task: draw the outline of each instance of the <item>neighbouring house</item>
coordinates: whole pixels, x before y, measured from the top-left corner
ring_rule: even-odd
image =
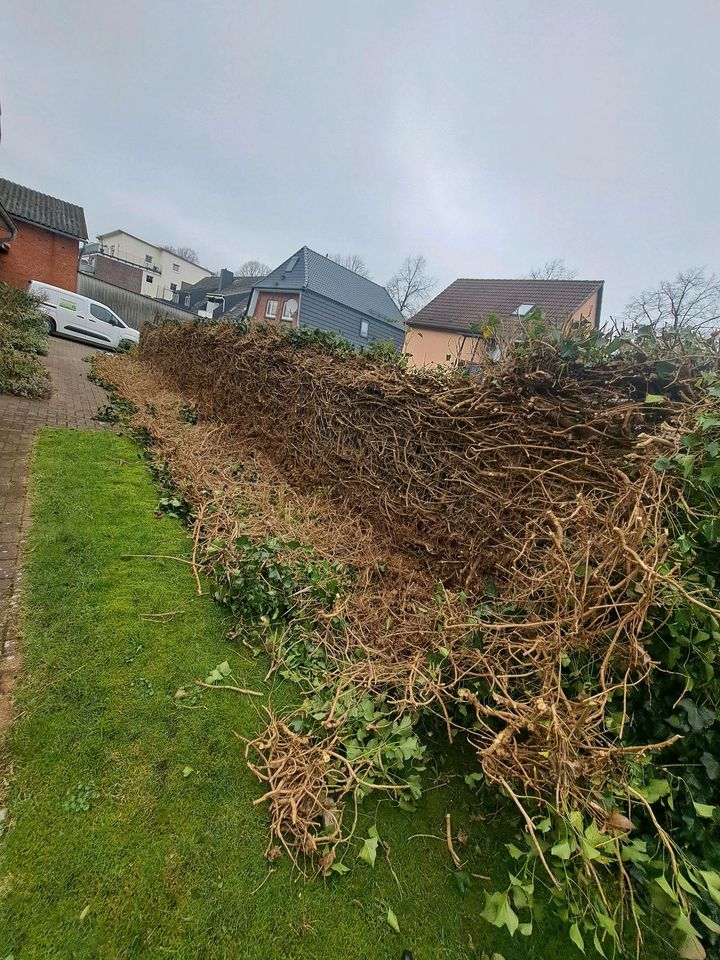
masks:
[[[385,288],[304,246],[262,280],[254,282],[247,315],[259,320],[333,332],[342,336],[358,349],[382,341],[391,341],[399,352],[402,348],[405,334],[405,325],[402,315]]]
[[[588,280],[555,280],[457,279],[409,320],[404,350],[411,355],[410,365],[417,367],[436,365],[471,366],[480,359],[481,352],[495,353],[503,343],[517,338],[523,327],[523,319],[540,310],[547,325],[560,327],[567,322],[585,320],[599,327],[604,281]],[[499,317],[500,323],[492,331],[485,326],[492,315]]]
[[[0,178],[0,221],[5,229],[5,236],[0,236],[0,280],[24,289],[31,280],[38,280],[72,291],[76,290],[78,262],[81,242],[87,240],[87,230],[83,208],[79,206],[7,180]]]
[[[157,299],[172,300],[184,283],[192,285],[203,278],[212,276],[212,272],[160,246],[150,243],[121,230],[115,230],[97,237],[98,245],[92,245],[83,252],[82,270],[122,286],[128,284],[126,288]],[[117,279],[111,280],[108,275],[108,260],[114,261]],[[117,265],[134,268],[131,272],[117,270]],[[137,270],[140,270],[140,290],[137,290]],[[98,274],[98,264],[103,276]],[[124,282],[117,281],[124,276]]]
[[[174,296],[175,303],[184,308],[190,309],[200,317],[216,319],[230,311],[243,314],[248,304],[253,285],[258,283],[261,278],[237,276],[227,269],[223,269],[216,275],[204,278],[192,285],[184,285]]]
[[[89,243],[82,249],[79,266],[79,272],[88,275],[135,293],[141,294],[144,277],[144,271],[139,267],[103,253],[101,243]]]

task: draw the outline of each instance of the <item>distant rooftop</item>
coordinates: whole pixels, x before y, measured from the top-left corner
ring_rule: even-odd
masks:
[[[519,319],[536,309],[542,311],[549,323],[562,323],[580,308],[595,292],[599,291],[597,315],[591,319],[599,325],[600,305],[604,280],[458,279],[451,284],[410,319],[409,326],[434,328],[461,333],[467,332],[472,325],[482,322],[495,313],[504,321],[517,323]]]
[[[402,315],[385,288],[324,256],[304,246],[262,280],[255,281],[254,288],[261,290],[282,290],[295,291],[308,290],[373,317],[398,324],[403,329],[404,323]]]
[[[56,233],[78,240],[87,240],[88,234],[83,207],[79,206],[4,179],[0,178],[0,202],[9,215],[17,219],[31,223]]]

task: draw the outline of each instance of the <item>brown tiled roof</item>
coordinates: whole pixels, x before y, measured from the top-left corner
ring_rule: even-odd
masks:
[[[0,202],[12,217],[39,225],[53,232],[58,233],[80,240],[86,240],[88,235],[83,208],[74,204],[47,195],[4,179],[0,178]]]
[[[516,310],[523,304],[532,304],[543,313],[549,323],[562,323],[573,313],[598,289],[602,291],[603,281],[576,280],[457,279],[408,321],[410,327],[426,327],[458,332],[467,332],[471,325],[481,323],[492,314],[500,315],[505,329],[517,322]],[[599,303],[598,316],[592,318],[595,325],[599,323]]]

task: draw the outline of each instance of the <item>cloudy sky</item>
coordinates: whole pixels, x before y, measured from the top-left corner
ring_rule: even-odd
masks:
[[[720,4],[715,0],[424,0],[305,1],[133,0],[110,4],[55,0],[0,3],[2,133],[0,175],[84,206],[91,236],[119,227],[154,242],[194,246],[205,266],[234,268],[251,257],[276,265],[304,243],[322,252],[360,252],[377,280],[384,283],[408,253],[423,252],[440,288],[456,277],[511,277],[559,255],[584,278],[606,280],[606,311],[617,312],[631,294],[692,264],[720,271],[720,109]]]

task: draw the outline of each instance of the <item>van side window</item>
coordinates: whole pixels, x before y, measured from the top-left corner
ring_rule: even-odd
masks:
[[[114,326],[119,326],[115,317],[108,309],[92,302],[90,305],[90,311],[93,317]]]

